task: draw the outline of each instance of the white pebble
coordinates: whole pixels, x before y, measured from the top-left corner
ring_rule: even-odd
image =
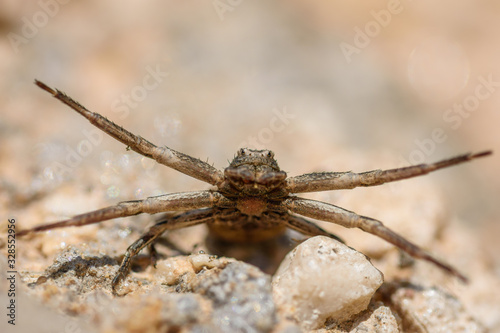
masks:
[[[383,282],[383,274],[376,269],[364,255],[331,238],[319,236],[308,239],[289,253],[281,264],[273,279],[273,296],[277,304],[284,311],[292,314],[303,329],[313,329],[321,327],[327,318],[331,318],[339,322],[349,319],[353,315],[366,309],[373,295]]]
[[[221,265],[221,261],[215,257],[211,255],[210,255],[202,253],[198,254],[194,254],[189,256],[189,260],[193,266],[196,272],[197,271],[198,271],[205,267],[208,268],[212,268],[217,267]]]

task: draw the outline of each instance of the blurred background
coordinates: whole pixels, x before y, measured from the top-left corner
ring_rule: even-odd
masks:
[[[494,149],[495,155],[428,176],[453,216],[470,230],[470,237],[479,238],[493,270],[500,276],[499,242],[500,152],[500,39],[500,3],[493,1],[417,1],[397,0],[361,2],[329,1],[247,1],[241,0],[181,1],[26,1],[4,0],[0,4],[0,178],[2,215],[14,216],[26,226],[103,206],[118,201],[169,192],[203,189],[206,185],[127,151],[119,143],[95,130],[87,121],[32,84],[35,78],[63,91],[87,107],[151,141],[208,161],[223,169],[241,146],[272,149],[281,167],[291,175],[315,171],[362,171],[435,161],[466,152]],[[405,188],[405,182],[386,187],[396,195]],[[331,203],[343,195],[356,195],[343,191],[329,197]],[[378,188],[352,191],[382,191]],[[49,194],[51,201],[39,201]]]

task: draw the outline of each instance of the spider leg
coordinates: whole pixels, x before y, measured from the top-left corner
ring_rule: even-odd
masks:
[[[66,220],[38,226],[31,229],[23,230],[17,233],[18,236],[23,236],[30,233],[43,231],[51,229],[73,226],[80,226],[97,223],[119,217],[133,216],[142,213],[147,213],[152,214],[169,211],[182,211],[199,208],[210,207],[214,206],[217,202],[227,200],[221,194],[207,190],[208,191],[186,192],[174,193],[147,198],[143,200],[125,201],[119,203],[115,205],[78,215]]]
[[[329,237],[334,239],[340,242],[345,243],[342,239],[335,235],[323,229],[314,223],[306,219],[299,216],[295,216],[289,214],[285,221],[288,228],[292,229],[301,233],[307,236],[317,236],[321,235]]]
[[[156,268],[156,264],[158,260],[158,256],[159,256],[154,243],[152,243],[148,245],[148,247],[149,253],[151,265],[155,268]]]
[[[142,137],[135,135],[99,114],[90,111],[59,90],[54,89],[35,79],[35,84],[44,90],[50,93],[57,99],[85,117],[95,126],[117,140],[125,144],[129,148],[138,153],[146,157],[153,159],[157,162],[172,168],[187,175],[213,185],[221,183],[223,179],[223,173],[207,163],[200,160],[166,147],[158,147]]]
[[[457,156],[452,158],[429,164],[421,164],[407,167],[385,170],[375,170],[361,173],[345,172],[322,172],[306,174],[286,179],[289,193],[297,193],[322,191],[344,189],[350,189],[361,186],[371,186],[380,185],[385,183],[423,175],[434,171],[440,169],[448,167],[492,154],[492,151],[486,151],[473,154],[470,153]]]
[[[364,231],[377,236],[396,246],[409,254],[413,257],[431,262],[442,269],[455,276],[464,282],[467,282],[467,278],[449,265],[441,261],[388,228],[380,221],[367,217],[358,215],[355,213],[330,204],[318,201],[294,197],[283,201],[283,205],[288,208],[291,212],[324,221],[335,223],[348,228],[359,228]]]
[[[131,259],[141,251],[144,247],[154,248],[153,244],[158,237],[162,235],[165,231],[183,228],[211,221],[214,219],[214,208],[205,208],[203,209],[192,210],[169,218],[154,225],[136,241],[128,247],[117,273],[112,282],[112,289],[114,294],[116,294],[116,288],[120,282],[127,274],[130,267]]]

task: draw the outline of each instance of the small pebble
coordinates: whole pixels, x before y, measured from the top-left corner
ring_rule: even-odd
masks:
[[[273,279],[273,295],[276,303],[282,310],[291,314],[304,329],[313,329],[321,327],[328,318],[341,322],[366,309],[373,295],[383,282],[383,275],[370,262],[364,255],[331,238],[320,236],[309,239],[301,244],[286,256]]]
[[[195,271],[198,271],[205,267],[208,268],[212,268],[217,267],[221,264],[220,260],[215,257],[215,256],[203,253],[198,253],[200,254],[194,254],[189,256],[189,260],[191,263]]]

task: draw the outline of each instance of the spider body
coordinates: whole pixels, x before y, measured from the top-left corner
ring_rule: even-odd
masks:
[[[214,213],[214,220],[207,223],[211,235],[218,239],[226,242],[251,243],[257,243],[278,237],[286,231],[286,227],[282,221],[286,220],[287,214],[278,204],[287,197],[286,184],[286,173],[280,169],[272,151],[268,150],[258,150],[243,148],[238,150],[238,152],[230,164],[224,171],[224,180],[218,188],[218,192],[222,194],[228,201],[224,200],[223,204]]]
[[[228,167],[221,171],[202,161],[167,147],[158,147],[140,136],[135,135],[98,114],[90,111],[60,91],[51,88],[39,81],[34,81],[38,86],[86,118],[94,125],[138,153],[187,175],[212,185],[215,189],[190,192],[171,193],[139,200],[124,201],[111,206],[75,216],[66,220],[43,225],[19,232],[17,236],[63,227],[88,225],[116,218],[146,213],[150,214],[167,213],[128,248],[112,284],[113,293],[128,272],[131,259],[143,249],[148,247],[154,260],[155,251],[154,243],[164,232],[205,223],[214,237],[227,242],[242,242],[255,243],[276,238],[290,228],[307,236],[322,235],[341,240],[306,218],[310,218],[338,224],[348,228],[357,228],[386,240],[414,257],[428,261],[465,282],[465,277],[455,269],[391,230],[378,220],[360,215],[332,204],[298,197],[296,193],[324,191],[379,185],[390,182],[422,175],[491,154],[491,151],[465,154],[430,164],[423,164],[388,170],[376,170],[360,173],[348,172],[319,172],[290,177],[280,169],[271,150],[240,149]]]
[[[286,231],[286,227],[281,221],[286,220],[286,212],[278,208],[280,201],[287,197],[286,184],[286,173],[280,169],[272,151],[268,150],[258,150],[243,148],[238,151],[230,164],[224,171],[224,180],[218,188],[218,192],[230,201],[231,208],[222,207],[214,214],[215,220],[207,223],[208,228],[214,237],[227,242],[254,243],[268,240],[280,236]]]

